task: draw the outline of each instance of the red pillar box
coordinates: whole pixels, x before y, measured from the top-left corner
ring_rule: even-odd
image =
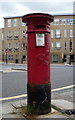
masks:
[[[28,80],[27,89],[28,101],[28,105],[32,106],[38,111],[37,114],[43,114],[47,113],[51,111],[51,91],[50,74],[50,23],[53,22],[53,16],[49,15],[50,14],[36,13],[31,13],[33,14],[28,14],[22,17],[23,22],[25,22],[28,28],[27,30],[28,38],[28,50],[27,48],[28,56]]]

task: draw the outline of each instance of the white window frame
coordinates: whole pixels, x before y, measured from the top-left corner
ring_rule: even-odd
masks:
[[[55,25],[59,25],[59,21],[60,21],[57,17],[55,20],[54,18],[54,23]]]
[[[10,31],[8,31],[8,36],[12,36],[12,32]]]
[[[14,19],[14,27],[18,26],[18,19]]]
[[[73,37],[73,29],[70,29],[70,37]]]
[[[8,19],[7,23],[8,21],[8,27],[11,27],[11,19]]]
[[[62,18],[61,21],[62,21],[62,25],[65,25],[67,21],[67,19],[66,18]]]
[[[54,38],[54,30],[51,30],[51,38]]]
[[[8,60],[11,61],[13,60],[13,55],[8,55]]]
[[[25,23],[21,21],[22,26],[26,26],[26,23]]]
[[[17,39],[18,39],[19,35],[19,31],[14,31],[14,38]]]
[[[10,43],[8,43],[8,49],[12,49],[12,44]]]
[[[19,49],[19,43],[15,43],[15,47],[14,45],[15,49]]]
[[[12,39],[12,32],[10,31],[8,31],[8,40],[11,39]]]
[[[73,18],[69,18],[68,20],[68,24],[73,24]]]
[[[60,29],[56,29],[56,38],[60,38]]]
[[[68,37],[67,36],[67,31],[68,30],[64,29],[64,38]]]
[[[65,23],[66,22],[66,18],[62,18],[62,22]]]
[[[60,41],[56,42],[56,48],[60,48],[61,46]]]
[[[58,62],[58,59],[59,61],[58,55],[52,55],[52,62]]]

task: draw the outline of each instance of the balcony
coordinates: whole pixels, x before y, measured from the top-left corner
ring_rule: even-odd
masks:
[[[8,51],[11,52],[12,50],[12,48],[8,48]]]
[[[70,35],[70,38],[73,38],[73,35]]]
[[[14,48],[14,51],[18,51],[20,49],[18,48]]]
[[[12,36],[7,36],[7,40],[12,40]]]
[[[14,36],[14,40],[18,40],[19,38],[19,36]]]
[[[56,50],[60,50],[62,48],[60,47],[56,47]]]
[[[22,36],[23,39],[27,38],[24,36],[26,35]]]
[[[55,34],[55,38],[60,39],[61,38],[61,34]]]

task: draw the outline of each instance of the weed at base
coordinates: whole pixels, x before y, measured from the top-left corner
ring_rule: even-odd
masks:
[[[38,110],[36,109],[32,106],[28,105],[29,106],[25,106],[21,107],[23,114],[26,114],[28,116],[33,115],[37,115],[38,114]]]

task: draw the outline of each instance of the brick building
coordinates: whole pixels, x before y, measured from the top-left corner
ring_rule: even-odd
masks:
[[[50,44],[51,48],[51,56],[50,54],[51,59],[51,63],[56,63],[69,62],[67,63],[73,62],[75,58],[74,43],[73,25],[73,21],[74,15],[70,14],[65,14],[67,15],[54,15],[54,21],[55,22],[51,23],[51,46]],[[19,63],[24,63],[27,59],[27,36],[26,31],[27,27],[26,27],[25,23],[22,22],[22,16],[17,16],[19,17],[4,17],[4,34],[2,33],[4,37],[4,44],[3,42],[4,48],[3,46],[4,50],[3,49],[4,53],[4,57],[3,59],[5,62],[6,58],[6,49],[7,51],[7,58],[8,62]]]
[[[2,29],[0,29],[0,34],[1,32],[0,37],[0,63],[2,60]]]
[[[73,28],[74,24],[73,26],[73,20],[74,16],[72,15],[54,15],[54,21],[51,25],[51,62],[59,62],[57,63],[66,62],[73,62],[74,60],[74,56],[75,54],[73,44],[74,46],[74,39]]]
[[[19,63],[23,63],[25,62],[27,58],[26,59],[27,55],[27,40],[26,36],[27,38],[26,33],[26,25],[22,22],[22,18],[20,17],[5,17],[4,20],[4,27],[5,25],[4,30],[4,51],[6,51],[7,49],[7,58],[8,62]],[[4,60],[6,59],[5,56],[6,53],[4,52]]]

